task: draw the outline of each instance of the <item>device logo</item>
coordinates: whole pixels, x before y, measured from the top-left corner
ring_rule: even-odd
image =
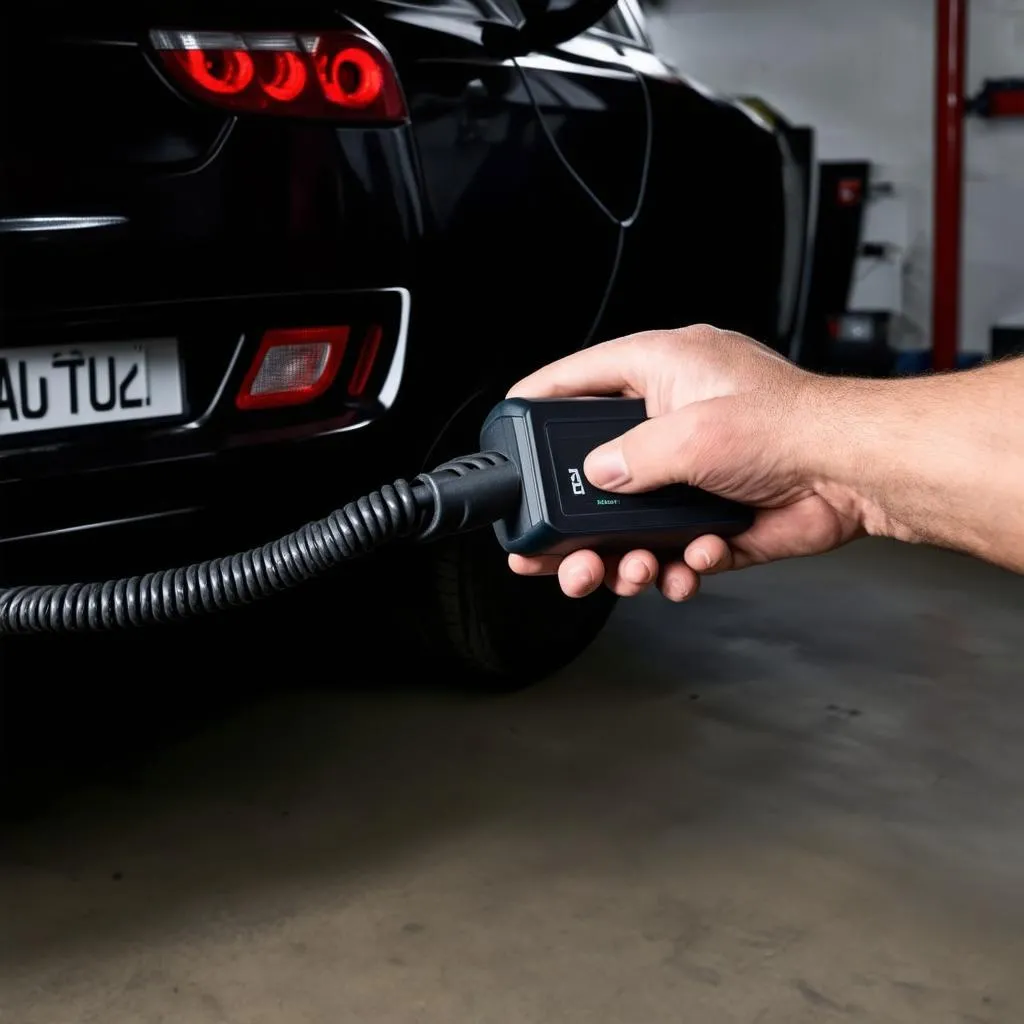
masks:
[[[573,494],[579,496],[585,496],[586,492],[584,486],[581,474],[579,468],[569,468],[570,481]]]

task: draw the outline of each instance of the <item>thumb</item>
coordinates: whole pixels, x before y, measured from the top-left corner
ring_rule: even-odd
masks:
[[[616,439],[589,453],[584,465],[585,474],[593,485],[604,490],[632,493],[652,490],[673,483],[691,483],[699,456],[695,427],[696,418],[688,408],[649,419]]]

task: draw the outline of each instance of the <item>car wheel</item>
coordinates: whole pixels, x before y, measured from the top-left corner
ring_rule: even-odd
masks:
[[[577,600],[564,597],[555,579],[518,577],[508,569],[506,556],[489,528],[442,541],[423,552],[425,578],[416,615],[418,631],[427,653],[450,669],[455,669],[457,681],[481,689],[501,692],[517,689],[550,675],[580,655],[599,634],[616,603],[615,594],[603,587],[586,599]]]

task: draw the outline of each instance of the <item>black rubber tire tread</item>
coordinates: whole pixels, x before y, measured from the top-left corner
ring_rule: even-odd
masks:
[[[431,550],[426,572],[428,576],[421,627],[432,650],[461,669],[461,681],[479,689],[502,691],[520,688],[556,672],[581,654],[602,630],[618,599],[605,588],[583,600],[566,599],[553,578],[522,578],[510,573],[505,557],[490,531],[480,531],[443,542]]]

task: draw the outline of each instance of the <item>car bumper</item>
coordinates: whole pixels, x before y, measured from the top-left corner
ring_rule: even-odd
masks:
[[[0,584],[31,583],[149,571],[263,543],[298,527],[399,476],[415,476],[426,454],[406,415],[388,424],[370,424],[361,429],[342,429],[314,437],[239,447],[220,452],[123,467],[74,472],[33,480],[6,481],[0,485]]]

